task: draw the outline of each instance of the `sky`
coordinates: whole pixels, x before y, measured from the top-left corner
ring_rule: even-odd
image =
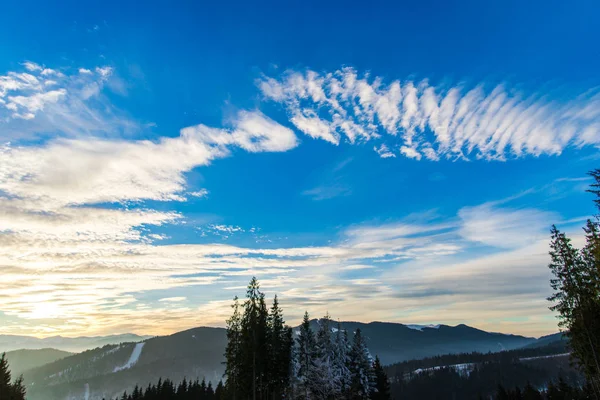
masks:
[[[16,2],[4,4],[0,22],[0,334],[80,336],[119,333],[166,334],[197,326],[225,326],[233,296],[243,297],[250,277],[256,276],[269,299],[278,294],[288,323],[297,324],[306,310],[315,318],[329,312],[334,319],[422,324],[466,324],[490,331],[537,336],[558,331],[556,318],[549,310],[548,230],[554,223],[581,245],[583,222],[595,213],[586,173],[600,165],[600,53],[598,49],[600,3],[591,1],[423,2],[162,2],[63,2],[61,6],[36,0],[26,7]]]

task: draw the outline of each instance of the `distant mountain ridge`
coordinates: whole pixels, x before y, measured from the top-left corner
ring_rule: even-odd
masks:
[[[423,358],[437,355],[477,351],[482,352],[509,350],[518,348],[535,343],[537,339],[523,336],[488,332],[462,324],[456,326],[440,325],[407,325],[396,323],[375,321],[370,323],[350,322],[342,322],[343,328],[351,334],[360,328],[373,356],[378,355],[384,365],[406,360]],[[319,320],[312,320],[313,330],[318,329]],[[335,322],[332,327],[336,326]]]
[[[79,352],[103,346],[109,344],[116,344],[124,342],[136,342],[145,340],[153,336],[143,336],[127,333],[121,334],[104,336],[82,337],[69,337],[55,336],[44,338],[39,338],[30,336],[8,335],[0,335],[0,353],[23,349],[39,349],[50,348],[70,352]]]
[[[28,399],[33,400],[59,400],[84,397],[86,388],[89,388],[89,400],[114,397],[126,390],[131,391],[136,383],[143,387],[161,377],[179,381],[185,377],[189,379],[204,378],[215,383],[221,378],[224,371],[223,356],[226,344],[226,330],[222,328],[199,327],[169,335],[150,338],[136,344],[135,341],[107,345],[61,359],[25,372],[24,377],[28,387]],[[538,339],[521,336],[486,332],[463,324],[452,327],[446,325],[424,326],[409,326],[397,323],[375,322],[368,323],[352,322],[341,322],[342,329],[348,331],[350,337],[359,327],[365,336],[372,355],[378,355],[384,364],[444,354],[476,351],[483,352],[514,349],[526,346],[534,346]],[[318,330],[319,320],[312,320],[313,330]],[[337,322],[330,327],[336,328]]]
[[[50,348],[44,349],[23,349],[7,352],[6,353],[6,357],[10,366],[11,373],[14,378],[20,375],[24,372],[31,369],[42,366],[60,359],[73,355],[73,353]]]

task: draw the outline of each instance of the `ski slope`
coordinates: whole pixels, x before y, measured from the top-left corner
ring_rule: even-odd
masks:
[[[145,344],[145,342],[141,342],[136,344],[129,359],[125,365],[119,367],[115,367],[114,371],[112,372],[117,372],[122,370],[131,368],[133,366],[137,363],[140,356],[142,352],[142,350]]]

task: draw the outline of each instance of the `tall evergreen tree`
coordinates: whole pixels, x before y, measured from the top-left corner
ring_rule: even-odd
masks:
[[[550,308],[559,313],[559,325],[566,330],[572,352],[572,356],[586,376],[595,393],[596,400],[600,398],[600,317],[600,260],[600,215],[596,215],[593,220],[588,220],[584,229],[586,236],[586,244],[582,250],[576,249],[566,235],[553,226],[551,232],[551,262],[549,266],[554,276],[551,282],[551,286],[554,290],[554,294],[548,299],[555,304]],[[600,207],[600,169],[590,172],[595,181],[590,191],[596,195],[595,203]]]
[[[543,398],[541,393],[537,390],[528,382],[523,391],[523,399],[526,400],[542,400]]]
[[[316,336],[315,355],[315,371],[313,384],[314,398],[326,399],[333,398],[339,395],[341,391],[340,386],[340,378],[336,372],[335,363],[336,352],[335,343],[332,337],[331,324],[331,319],[328,313],[319,321],[320,325]]]
[[[284,325],[283,313],[279,305],[277,296],[275,294],[272,307],[269,314],[268,324],[269,330],[268,352],[269,390],[272,399],[282,398],[289,386],[292,357],[292,349],[291,328]]]
[[[14,383],[11,383],[11,373],[9,367],[9,365],[4,353],[0,357],[0,400],[25,400],[26,391],[23,382],[22,376],[16,379]]]
[[[221,382],[220,380],[215,389],[215,399],[218,400],[225,400],[226,392],[225,388],[222,381]]]
[[[339,393],[341,397],[345,397],[348,393],[350,388],[352,378],[350,369],[349,346],[347,331],[342,329],[341,325],[338,321],[335,336],[335,354],[333,362],[334,366],[333,367],[339,383]]]
[[[268,313],[263,293],[259,291],[260,287],[256,278],[252,278],[247,289],[246,301],[244,303],[244,312],[241,323],[241,350],[240,377],[240,390],[245,395],[254,400],[266,397],[266,393],[268,378],[268,345],[267,347],[268,329],[267,323],[268,317]]]
[[[238,298],[236,295],[232,306],[233,310],[233,314],[227,321],[227,343],[225,356],[226,362],[225,375],[227,379],[227,391],[231,400],[238,400],[240,395],[239,386],[240,388],[241,360],[242,355],[241,340],[241,318]]]
[[[9,369],[8,360],[7,362],[4,352],[0,358],[0,399],[7,398],[12,390],[11,381],[11,374]]]
[[[390,386],[389,382],[388,377],[383,368],[377,355],[373,364],[373,369],[375,377],[375,390],[371,394],[371,400],[387,400],[391,399],[390,390]]]
[[[312,385],[315,374],[315,357],[316,353],[315,344],[315,339],[314,334],[310,326],[310,322],[308,312],[305,312],[302,325],[300,327],[297,339],[297,356],[298,370],[297,374],[298,386],[298,395],[303,399],[307,400],[312,399]]]
[[[357,329],[354,336],[352,348],[350,354],[350,369],[352,374],[351,391],[353,398],[360,399],[368,399],[374,387],[375,379],[372,367],[372,361],[367,346],[360,329]]]

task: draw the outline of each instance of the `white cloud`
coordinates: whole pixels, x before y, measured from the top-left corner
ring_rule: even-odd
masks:
[[[41,71],[42,69],[42,67],[35,63],[27,61],[28,62],[24,62],[23,65],[29,71]]]
[[[331,199],[337,197],[350,195],[352,193],[352,189],[348,186],[343,184],[337,183],[327,184],[321,185],[311,189],[303,191],[302,194],[310,197],[314,200],[326,200]]]
[[[8,96],[9,103],[5,106],[11,110],[24,109],[34,114],[39,111],[44,109],[45,104],[49,104],[56,103],[67,94],[66,89],[61,89],[57,90],[54,90],[42,93],[38,93],[28,96]]]
[[[237,232],[245,232],[243,231],[245,230],[238,226],[226,225],[219,225],[211,224],[213,225],[209,225],[209,228],[219,232],[230,234]]]
[[[550,224],[558,222],[558,216],[552,213],[533,209],[517,209],[497,208],[490,204],[484,204],[476,207],[466,207],[460,210],[459,215],[462,223],[460,234],[466,239],[491,246],[505,248],[517,248],[537,241],[548,236]]]
[[[381,144],[379,147],[375,146],[374,149],[379,155],[382,158],[395,158],[396,156],[389,148],[386,144]]]
[[[339,134],[337,134],[330,124],[316,116],[316,114],[310,110],[302,110],[291,117],[291,121],[299,130],[313,138],[318,139],[322,139],[336,145],[339,144]]]
[[[113,71],[111,67],[102,67],[91,70],[82,68],[78,71],[63,69],[65,73],[29,62],[24,63],[25,71],[12,71],[0,76],[0,140],[11,140],[27,138],[41,134],[51,134],[70,137],[96,135],[113,135],[130,132],[139,129],[138,124],[112,106],[102,92]]]
[[[175,297],[163,298],[159,299],[159,302],[181,302],[186,300],[188,298],[184,297],[181,297]]]
[[[310,70],[304,73],[289,70],[278,78],[265,77],[257,82],[264,97],[285,105],[291,121],[300,131],[314,138],[318,138],[337,144],[343,136],[351,143],[368,140],[382,141],[385,146],[389,136],[401,136],[400,154],[418,160],[423,156],[428,160],[474,158],[502,160],[527,156],[556,155],[569,147],[600,146],[600,112],[600,94],[596,89],[565,100],[566,94],[555,99],[545,93],[526,93],[500,84],[491,88],[484,84],[473,87],[464,85],[448,86],[435,86],[426,81],[394,81],[386,85],[380,77],[371,78],[367,73],[361,78],[353,68],[344,68],[331,73],[319,74]]]
[[[232,122],[235,128],[230,131],[219,129],[211,128],[204,125],[200,125],[184,128],[181,132],[182,136],[195,137],[200,143],[222,147],[231,145],[240,147],[249,152],[285,152],[297,146],[298,142],[296,137],[292,130],[281,125],[257,111],[253,112],[241,111]]]
[[[420,160],[422,156],[415,148],[404,146],[403,145],[400,149],[400,153],[404,155],[409,158]]]
[[[204,198],[208,197],[209,192],[207,189],[203,188],[197,191],[189,192],[187,194],[190,196],[200,198]]]
[[[0,190],[10,195],[43,203],[46,207],[53,206],[148,200],[184,200],[182,193],[187,185],[183,174],[199,166],[207,165],[214,159],[229,155],[229,146],[239,146],[249,151],[284,151],[294,147],[297,143],[292,131],[277,124],[260,113],[241,112],[236,120],[232,121],[234,128],[230,130],[212,128],[202,125],[182,129],[179,138],[160,138],[157,142],[91,139],[61,139],[53,141],[42,147],[20,147],[6,146],[0,149],[3,161],[0,167]]]

